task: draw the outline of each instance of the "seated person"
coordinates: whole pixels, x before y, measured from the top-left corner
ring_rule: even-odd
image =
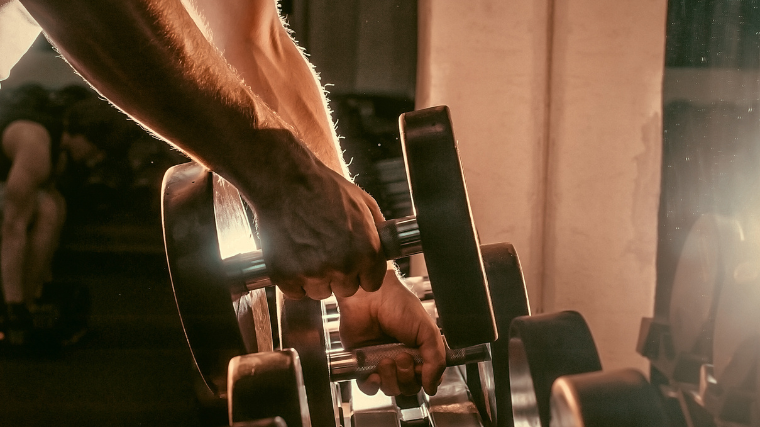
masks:
[[[124,195],[132,181],[132,172],[129,161],[129,151],[132,143],[145,135],[144,131],[136,124],[106,102],[94,97],[73,104],[64,114],[63,171],[57,182],[59,189],[67,201],[68,211],[68,221],[75,223],[105,219],[129,201]]]
[[[0,311],[5,319],[5,325],[0,327],[3,342],[11,346],[41,347],[55,346],[59,340],[70,340],[77,337],[84,325],[62,325],[67,319],[61,315],[65,301],[43,298],[43,285],[56,296],[62,293],[51,289],[53,257],[58,246],[60,233],[67,214],[66,203],[57,187],[57,182],[66,169],[93,167],[105,158],[104,146],[114,121],[125,121],[124,117],[116,112],[105,102],[97,99],[91,91],[69,87],[52,94],[38,85],[26,85],[12,91],[4,91],[0,109],[0,180],[2,187],[2,225],[0,237],[0,268],[4,304]],[[98,108],[108,113],[97,115]],[[91,114],[95,117],[82,118]]]
[[[17,34],[27,35],[29,22],[36,22],[60,53],[97,91],[142,125],[232,183],[257,211],[265,260],[273,282],[289,297],[321,299],[336,294],[341,312],[341,338],[347,348],[389,338],[420,348],[423,362],[418,367],[407,353],[387,360],[360,386],[370,394],[380,389],[387,394],[414,393],[422,386],[430,395],[435,393],[445,366],[444,344],[437,328],[416,297],[400,281],[391,265],[384,260],[375,224],[383,219],[375,200],[349,180],[322,91],[314,73],[282,23],[274,0],[201,0],[194,2],[197,9],[180,0],[138,0],[126,1],[82,0],[0,0],[0,21],[4,10],[8,14],[0,26],[18,26]],[[6,72],[2,69],[28,37],[0,39],[0,64],[0,77]]]

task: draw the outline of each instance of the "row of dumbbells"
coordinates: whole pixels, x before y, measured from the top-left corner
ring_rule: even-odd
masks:
[[[662,392],[673,425],[686,427],[739,426],[760,426],[760,265],[760,246],[749,237],[737,219],[715,214],[706,214],[697,219],[686,236],[673,275],[669,304],[659,309],[655,317],[643,319],[637,351],[651,361],[653,369],[652,380]]]
[[[260,251],[255,250],[251,213],[232,186],[194,163],[176,166],[165,174],[163,197],[164,236],[174,292],[188,341],[197,365],[210,390],[227,399],[231,424],[250,423],[296,426],[430,425],[491,426],[608,425],[659,426],[661,411],[648,383],[641,374],[633,371],[603,373],[594,342],[583,318],[574,311],[529,317],[529,305],[517,254],[507,242],[481,246],[475,231],[448,110],[441,107],[401,115],[401,134],[415,215],[381,224],[378,229],[387,259],[395,259],[423,251],[430,279],[410,279],[431,285],[419,294],[440,326],[449,346],[445,378],[436,396],[399,397],[388,404],[365,405],[352,393],[351,380],[366,375],[381,358],[415,350],[393,345],[347,351],[334,347],[336,314],[323,301],[278,299],[274,308],[262,288],[270,285]]]
[[[659,397],[641,373],[632,369],[603,372],[590,330],[579,313],[569,311],[545,315],[519,316],[512,320],[506,349],[492,342],[491,347],[498,356],[484,361],[480,351],[467,366],[448,369],[438,395],[429,397],[422,392],[416,396],[395,398],[358,396],[355,385],[349,380],[355,377],[341,372],[341,362],[350,359],[356,373],[357,353],[334,348],[328,356],[332,383],[335,388],[334,403],[329,409],[335,419],[329,425],[356,426],[448,425],[465,426],[664,426],[668,425]],[[298,354],[294,349],[269,353],[256,353],[237,357],[229,364],[228,395],[231,421],[270,419],[270,423],[281,422],[273,416],[289,419],[290,426],[312,425]],[[335,323],[334,305],[328,300],[326,322]],[[334,336],[334,328],[327,329]]]

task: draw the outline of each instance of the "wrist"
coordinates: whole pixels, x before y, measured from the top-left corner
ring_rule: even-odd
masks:
[[[250,141],[234,145],[235,149],[230,151],[227,159],[219,167],[213,169],[234,185],[247,200],[258,210],[270,209],[285,197],[297,197],[325,172],[320,170],[320,164],[309,151],[295,136],[289,129],[257,129]]]

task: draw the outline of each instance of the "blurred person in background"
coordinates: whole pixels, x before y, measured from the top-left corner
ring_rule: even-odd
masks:
[[[64,286],[53,282],[52,261],[59,244],[60,233],[67,217],[67,203],[59,188],[60,183],[72,198],[92,177],[91,171],[97,168],[110,171],[100,173],[98,179],[112,183],[123,169],[109,165],[108,158],[123,156],[130,132],[136,126],[83,86],[72,86],[53,92],[33,83],[11,90],[4,90],[0,95],[0,205],[2,212],[2,226],[0,230],[0,273],[4,303],[0,309],[0,342],[13,349],[37,351],[55,349],[68,342],[75,342],[84,333],[86,325],[87,298],[85,289],[55,289]]]

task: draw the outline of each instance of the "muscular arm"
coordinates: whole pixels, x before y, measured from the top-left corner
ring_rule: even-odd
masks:
[[[281,25],[272,0],[197,0],[199,10],[209,17],[212,46],[178,0],[22,0],[64,57],[103,95],[140,122],[233,183],[257,210],[265,258],[272,280],[289,296],[329,297],[331,291],[341,298],[352,294],[360,284],[366,290],[376,290],[386,274],[374,222],[382,218],[374,199],[343,178],[345,171],[322,93],[312,70]],[[393,363],[368,385],[370,391],[384,385],[384,392],[398,393],[397,379],[404,391],[423,383],[433,393],[443,367],[443,345],[436,327],[392,273],[380,291],[341,300],[345,324],[379,325],[366,334],[363,326],[342,332],[348,345],[390,336],[424,348],[425,364],[419,372],[400,369],[396,375]],[[394,310],[405,312],[413,314],[403,318],[383,315]]]
[[[346,172],[332,124],[325,107],[326,103],[313,71],[294,44],[289,42],[284,28],[274,22],[283,43],[278,56],[266,55],[267,37],[261,37],[261,28],[266,28],[270,21],[279,19],[274,1],[224,0],[219,8],[220,0],[195,0],[198,10],[206,19],[197,19],[208,37],[259,96],[308,141],[310,150],[323,162],[336,171]],[[341,310],[341,339],[348,348],[375,343],[379,340],[397,340],[413,347],[419,347],[426,363],[415,368],[412,361],[404,358],[383,361],[377,373],[358,383],[364,391],[373,394],[379,389],[389,395],[404,393],[416,393],[422,384],[428,393],[434,394],[444,366],[443,347],[438,328],[425,312],[416,297],[407,290],[397,277],[391,262],[382,287],[376,292],[371,293],[360,290],[353,297],[337,299]]]
[[[288,173],[307,175],[316,167],[314,159],[300,141],[293,138],[287,142],[289,127],[247,87],[203,36],[179,0],[69,0],[65,1],[41,0],[22,0],[24,4],[68,62],[103,95],[142,124],[219,173],[235,181],[276,182]],[[276,196],[269,185],[250,189],[256,202],[268,201]],[[251,159],[260,159],[261,166],[251,163]]]
[[[28,248],[27,236],[29,227],[35,214],[36,200],[39,191],[48,180],[50,175],[50,138],[48,132],[39,124],[27,121],[17,121],[10,124],[2,134],[2,147],[6,154],[14,160],[5,187],[2,229],[2,238],[0,242],[0,267],[6,301],[18,303],[24,301],[23,279],[25,272],[25,258]]]
[[[179,0],[21,0],[68,62],[103,95],[138,121],[235,185],[256,208],[261,226],[265,257],[273,279],[287,295],[324,298],[334,291],[341,295],[350,295],[360,286],[370,290],[379,288],[385,269],[374,222],[380,215],[376,204],[362,191],[344,179],[340,162],[336,160],[334,139],[317,136],[307,143],[300,132],[283,119],[247,85],[203,35]],[[279,22],[276,13],[256,15],[256,30],[245,38],[260,63],[276,61],[281,70],[305,70],[309,72],[306,87],[320,96],[313,76]],[[286,109],[286,116],[296,120],[305,105],[314,106],[305,101],[300,108]],[[303,80],[302,73],[294,71],[290,79]],[[320,127],[329,122],[323,112]],[[261,0],[253,3],[265,5],[273,0]],[[322,150],[322,161],[314,156]]]

